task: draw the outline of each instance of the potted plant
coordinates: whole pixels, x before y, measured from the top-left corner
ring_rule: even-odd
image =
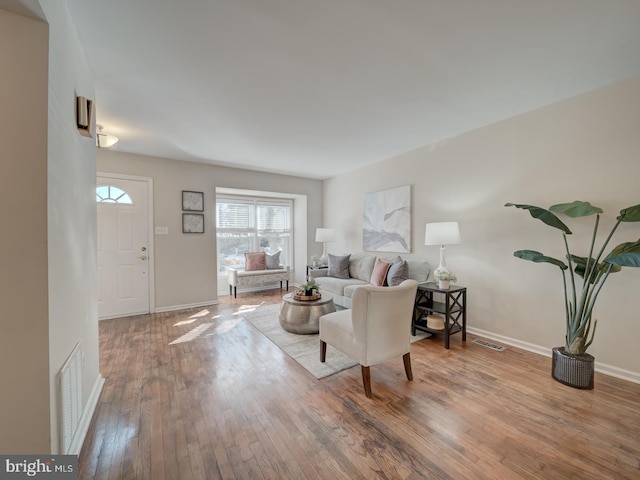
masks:
[[[593,317],[593,309],[600,293],[610,274],[620,271],[622,267],[640,267],[640,240],[622,243],[612,249],[605,255],[605,251],[614,234],[622,222],[640,222],[640,204],[621,210],[616,222],[596,254],[596,239],[601,214],[603,210],[592,205],[588,202],[574,201],[575,202],[552,205],[548,210],[537,206],[507,203],[506,208],[511,206],[529,211],[530,215],[548,225],[561,231],[566,253],[566,262],[532,250],[517,250],[513,255],[519,258],[539,263],[548,263],[559,267],[562,272],[565,302],[566,331],[565,346],[552,349],[552,377],[560,382],[576,388],[593,389],[594,357],[585,352],[593,341],[598,320]],[[589,251],[587,257],[574,255],[570,251],[567,236],[573,233],[553,212],[575,218],[596,215]],[[576,276],[580,277],[582,285],[576,282]]]
[[[318,285],[313,277],[309,276],[306,283],[300,285],[300,289],[304,291],[304,296],[313,296],[314,290],[319,290],[319,286]]]
[[[444,270],[436,270],[434,273],[434,278],[438,281],[438,285],[440,289],[446,290],[450,288],[450,282],[456,282],[457,278],[455,274],[451,272]]]

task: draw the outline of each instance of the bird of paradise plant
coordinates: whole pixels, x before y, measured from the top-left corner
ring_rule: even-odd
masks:
[[[528,211],[531,216],[562,232],[566,253],[566,262],[532,250],[519,250],[514,252],[515,257],[539,263],[548,263],[559,267],[563,275],[566,317],[566,352],[572,355],[584,354],[593,341],[598,319],[592,319],[594,305],[606,281],[611,273],[619,272],[624,267],[640,267],[640,240],[622,243],[615,247],[603,258],[604,252],[617,229],[622,222],[640,222],[640,204],[621,210],[616,222],[594,258],[595,245],[602,209],[582,200],[569,203],[557,204],[546,209],[530,205],[507,203],[506,208],[511,206]],[[582,257],[570,253],[567,236],[573,233],[552,211],[573,218],[596,215],[592,238],[588,256]],[[582,278],[582,286],[576,285],[576,275]]]

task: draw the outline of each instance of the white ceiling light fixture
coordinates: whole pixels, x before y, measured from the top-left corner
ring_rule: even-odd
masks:
[[[97,123],[96,142],[96,146],[99,148],[107,148],[111,147],[119,142],[119,138],[113,135],[109,134],[103,132],[103,126]]]

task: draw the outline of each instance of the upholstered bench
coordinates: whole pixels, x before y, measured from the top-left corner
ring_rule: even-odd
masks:
[[[285,281],[287,292],[289,287],[289,267],[286,266],[279,269],[257,270],[246,271],[241,269],[227,268],[230,293],[237,297],[237,287],[250,287],[263,286],[280,282],[281,290]]]
[[[230,295],[233,293],[235,299],[237,296],[237,287],[259,287],[275,283],[279,281],[281,290],[284,282],[286,283],[287,292],[289,287],[289,267],[280,265],[280,251],[273,254],[262,252],[245,253],[245,267],[241,269],[231,267],[227,267]]]

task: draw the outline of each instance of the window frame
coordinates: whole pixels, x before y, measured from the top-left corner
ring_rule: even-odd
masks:
[[[108,184],[96,185],[96,204],[108,204],[129,205],[134,205],[133,199],[129,193],[125,190],[117,185]],[[102,188],[108,188],[109,197],[102,197],[97,191]],[[111,197],[112,191],[111,193],[112,188],[122,193],[116,197]],[[123,201],[119,200],[123,199]]]
[[[289,227],[283,229],[281,233],[285,233],[288,238],[288,247],[282,252],[286,255],[280,258],[280,263],[284,265],[292,265],[293,260],[294,230],[293,220],[294,218],[294,203],[293,199],[287,198],[244,195],[237,195],[225,193],[216,195],[215,210],[216,240],[217,245],[216,250],[216,258],[218,275],[226,275],[226,266],[222,264],[220,248],[221,240],[220,235],[227,233],[247,234],[251,241],[251,246],[249,252],[265,251],[265,247],[260,245],[260,238],[265,236],[264,233],[270,230],[258,229],[258,207],[263,206],[278,206],[288,208],[288,217],[285,221]],[[219,203],[241,204],[250,206],[249,227],[219,227]],[[244,265],[244,252],[238,252],[238,256],[242,255],[242,265]]]

